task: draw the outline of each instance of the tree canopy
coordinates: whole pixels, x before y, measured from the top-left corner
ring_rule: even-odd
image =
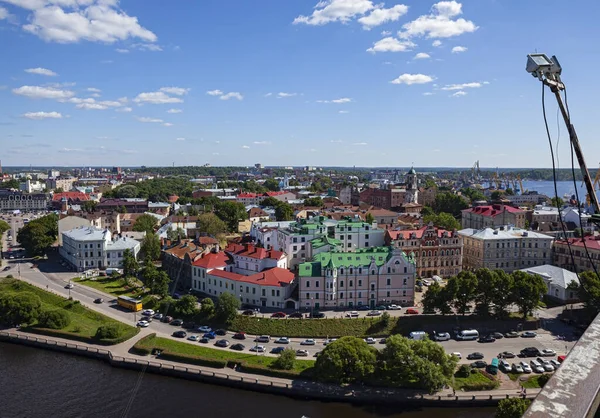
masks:
[[[457,230],[461,229],[461,225],[459,221],[454,218],[451,214],[443,212],[429,215],[423,217],[424,224],[429,224],[429,222],[432,222],[434,226],[448,230]]]
[[[200,231],[208,234],[208,235],[216,237],[227,232],[227,224],[216,215],[213,213],[206,213],[199,216],[198,219],[197,226]]]
[[[145,232],[149,234],[154,232],[154,229],[158,222],[157,218],[152,215],[148,214],[143,214],[137,218],[133,226],[133,230],[139,232]]]
[[[146,234],[142,241],[141,246],[141,251],[143,254],[145,260],[157,260],[160,258],[161,250],[161,246],[160,239],[157,234],[151,233]]]
[[[133,253],[130,249],[126,249],[123,253],[123,270],[124,276],[128,277],[137,275],[137,270],[138,272],[139,267],[138,263]]]
[[[432,209],[438,214],[442,212],[448,213],[455,217],[459,217],[462,210],[468,208],[468,202],[461,196],[454,194],[450,192],[442,192],[437,194],[434,201],[432,205]]]
[[[524,415],[532,401],[528,399],[516,398],[509,398],[500,400],[495,414],[495,418],[520,418]]]
[[[229,231],[237,231],[238,227],[238,222],[242,221],[247,219],[247,213],[243,204],[238,202],[224,201],[220,201],[216,206],[214,210],[215,215],[219,217],[226,224]]]
[[[363,339],[351,336],[345,336],[327,345],[316,361],[315,368],[318,378],[325,381],[340,383],[344,383],[363,382],[375,372],[376,358],[376,349],[368,345]]]
[[[224,323],[228,324],[232,322],[235,318],[240,308],[241,304],[240,300],[234,295],[228,292],[223,292],[219,297],[216,307],[215,312],[216,318]]]
[[[322,197],[312,197],[304,200],[304,204],[305,206],[314,207],[322,207],[324,204],[322,199],[320,198]]]
[[[22,227],[17,234],[17,238],[25,250],[31,255],[43,255],[53,244],[56,241],[58,233],[58,216],[55,214],[50,214],[31,221]]]

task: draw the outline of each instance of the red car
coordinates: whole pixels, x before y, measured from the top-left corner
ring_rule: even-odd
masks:
[[[419,314],[419,312],[415,309],[411,308],[407,308],[409,309],[406,309],[405,313],[408,314]]]
[[[271,315],[272,318],[285,318],[286,316],[286,314],[282,312],[276,312]]]
[[[246,338],[246,336],[245,332],[239,332],[235,334],[234,334],[232,338],[240,340],[245,340]]]

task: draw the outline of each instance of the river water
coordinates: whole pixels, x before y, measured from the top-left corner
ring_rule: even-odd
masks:
[[[239,418],[299,418],[305,416],[312,418],[467,418],[493,418],[494,408],[435,408],[404,410],[400,407],[388,408],[379,408],[375,405],[359,407],[345,404],[304,401],[205,384],[111,367],[102,361],[35,348],[5,343],[0,343],[0,418],[101,418],[177,418],[216,417]]]

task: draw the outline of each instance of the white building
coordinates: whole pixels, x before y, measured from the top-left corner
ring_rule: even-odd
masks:
[[[457,232],[463,237],[463,269],[475,269],[480,268],[499,269],[509,272],[520,269],[552,263],[552,245],[554,238],[551,236],[510,226],[503,226],[494,229],[490,228],[478,229],[467,228]]]
[[[577,300],[577,292],[568,288],[571,283],[579,284],[579,280],[577,274],[568,270],[547,264],[530,268],[522,269],[526,273],[538,275],[544,280],[547,286],[547,296],[548,296],[562,303],[569,303]]]
[[[73,266],[79,271],[83,271],[90,269],[122,268],[123,264],[123,254],[125,250],[129,249],[136,258],[140,248],[140,242],[131,238],[115,236],[114,238],[109,230],[92,227],[82,227],[62,232],[62,246],[59,247],[59,253],[69,264]]]

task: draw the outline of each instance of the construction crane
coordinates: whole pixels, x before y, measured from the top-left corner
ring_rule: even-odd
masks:
[[[471,170],[471,177],[473,182],[479,182],[481,178],[481,173],[479,164],[479,160],[477,160],[474,164]]]
[[[520,188],[520,193],[523,194],[528,191],[524,189],[521,177],[519,176],[521,175],[517,175],[516,178],[519,184]]]
[[[502,184],[500,179],[498,175],[498,172],[495,172],[493,175],[493,181],[496,185],[496,187],[499,191],[502,187]]]

